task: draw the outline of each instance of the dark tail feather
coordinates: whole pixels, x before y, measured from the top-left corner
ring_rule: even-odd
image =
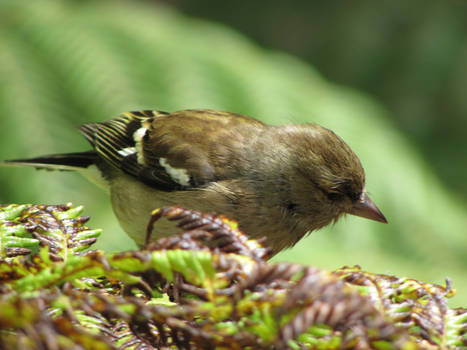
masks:
[[[89,151],[87,152],[76,153],[58,154],[48,155],[35,158],[26,159],[8,160],[0,163],[0,165],[7,166],[31,166],[38,169],[61,170],[68,171],[77,170],[89,167],[90,165],[95,164],[98,159],[97,154],[93,151]]]

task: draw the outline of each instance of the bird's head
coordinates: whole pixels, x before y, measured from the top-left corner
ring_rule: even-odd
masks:
[[[386,219],[367,194],[365,186],[365,173],[358,157],[342,139],[330,130],[314,124],[285,126],[284,132],[287,134],[289,155],[296,160],[290,163],[293,168],[288,172],[292,178],[290,182],[291,186],[290,193],[291,202],[290,207],[299,220],[309,227],[309,231],[319,228],[339,219],[344,214],[350,214],[381,222],[387,223]]]

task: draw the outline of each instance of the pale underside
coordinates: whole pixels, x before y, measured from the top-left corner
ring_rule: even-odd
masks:
[[[275,252],[292,245],[306,233],[306,229],[290,221],[281,208],[273,209],[271,217],[262,213],[263,208],[252,209],[252,206],[256,206],[248,196],[242,196],[239,204],[235,206],[228,205],[225,197],[226,189],[221,183],[215,183],[202,189],[166,192],[154,189],[140,182],[128,175],[122,174],[111,179],[111,201],[115,214],[119,221],[121,226],[136,243],[140,247],[144,246],[147,226],[154,209],[166,206],[178,206],[212,214],[214,207],[217,214],[221,213],[238,221],[255,223],[255,229],[248,227],[239,227],[254,238],[268,237],[268,245],[273,246]],[[150,241],[182,232],[173,222],[163,219],[156,223]],[[252,211],[259,214],[251,220],[242,220],[244,213]],[[274,231],[281,231],[282,234],[270,234]],[[288,239],[284,239],[284,232],[287,232]],[[276,236],[275,242],[270,241]],[[267,208],[269,213],[272,208]],[[243,210],[248,207],[249,211]]]

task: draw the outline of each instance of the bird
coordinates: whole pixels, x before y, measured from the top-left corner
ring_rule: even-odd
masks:
[[[122,113],[119,117],[101,122],[83,124],[79,130],[93,148],[83,152],[48,155],[34,158],[3,161],[0,165],[19,166],[31,166],[40,169],[77,171],[109,192],[112,208],[123,230],[141,247],[145,247],[146,229],[152,212],[158,207],[177,206],[203,212],[221,213],[236,221],[240,229],[253,239],[264,238],[273,255],[292,246],[309,233],[336,221],[347,213],[387,224],[386,218],[370,198],[365,187],[365,172],[358,157],[344,141],[332,131],[315,123],[275,125],[269,125],[249,116],[209,109],[188,109],[170,113],[156,110],[145,110]],[[177,233],[177,228],[169,221],[155,226],[151,241]]]

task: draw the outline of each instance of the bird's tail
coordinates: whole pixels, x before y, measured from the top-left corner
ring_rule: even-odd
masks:
[[[70,171],[83,170],[96,163],[98,157],[96,153],[92,151],[87,152],[73,153],[48,155],[35,158],[9,160],[0,162],[0,166],[31,166],[39,169]]]

